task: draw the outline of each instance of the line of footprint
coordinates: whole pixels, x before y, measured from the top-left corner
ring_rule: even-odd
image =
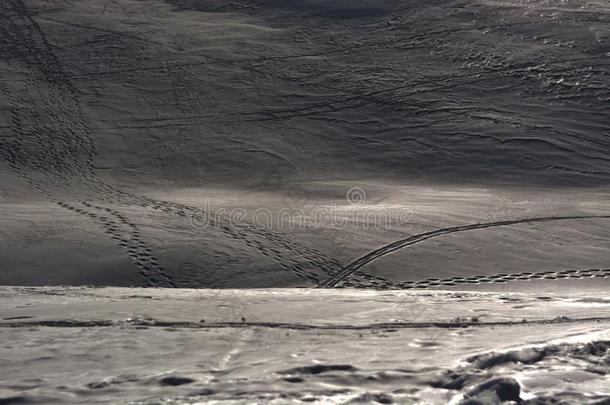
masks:
[[[422,289],[470,284],[497,283],[504,283],[514,281],[548,280],[571,279],[596,278],[605,278],[610,277],[610,269],[568,269],[568,270],[533,272],[507,273],[501,273],[490,275],[477,275],[468,277],[464,276],[455,276],[441,279],[437,278],[430,278],[418,281],[414,281],[392,282],[379,277],[367,275],[364,277],[369,282],[364,284],[359,280],[349,280],[338,285],[339,288],[351,287],[362,288],[391,289]]]
[[[13,171],[34,189],[59,206],[88,217],[100,225],[129,255],[148,285],[153,286],[175,286],[141,238],[138,228],[118,211],[86,203],[79,207],[61,201],[55,196],[59,190],[63,195],[79,195],[78,190],[86,186],[93,173],[91,163],[95,155],[95,150],[87,129],[84,125],[75,92],[67,80],[42,31],[31,17],[22,2],[17,0],[3,0],[0,4],[2,12],[8,12],[18,18],[3,18],[0,24],[0,34],[7,49],[7,57],[23,67],[19,70],[21,91],[25,96],[20,105],[14,98],[2,77],[1,90],[9,104],[10,122],[16,136],[12,144],[5,145],[9,152],[5,158]],[[28,118],[26,128],[23,118]]]
[[[159,263],[158,259],[152,255],[152,251],[142,239],[141,234],[137,226],[128,220],[127,217],[118,211],[111,208],[94,205],[88,202],[80,202],[81,208],[63,201],[58,201],[56,205],[87,217],[101,225],[105,232],[120,246],[125,249],[133,262],[140,269],[139,274],[150,287],[175,287],[174,283]]]
[[[24,82],[29,91],[38,94],[51,111],[46,111],[56,128],[50,132],[54,135],[48,142],[28,135],[45,133],[45,125],[34,123],[28,126],[35,131],[25,132],[19,115],[20,111],[14,99],[9,97],[12,125],[18,135],[16,143],[10,149],[22,152],[9,160],[13,169],[35,189],[50,198],[52,188],[60,189],[68,187],[75,190],[79,188],[90,193],[95,200],[110,203],[122,203],[155,209],[184,217],[199,214],[198,209],[177,204],[145,198],[120,191],[98,179],[90,168],[95,152],[88,129],[84,126],[75,92],[50,49],[42,31],[28,14],[24,4],[16,0],[3,0],[2,4],[19,16],[18,23],[9,19],[4,20],[11,30],[4,29],[3,33],[12,32],[6,39],[15,43],[14,51],[31,71],[24,73]],[[281,267],[312,283],[319,283],[320,275],[315,272],[321,268],[326,277],[341,268],[340,264],[318,252],[273,233],[246,225],[239,227],[226,222],[216,225],[223,232],[279,262]],[[28,51],[22,52],[20,42],[25,38],[28,42]],[[25,148],[22,140],[30,138],[34,143]],[[288,250],[288,255],[275,248],[268,248],[269,242],[276,247]],[[41,88],[38,75],[50,83]],[[69,94],[66,98],[59,94],[66,90]],[[58,149],[57,144],[67,146]],[[21,31],[24,35],[14,36]]]

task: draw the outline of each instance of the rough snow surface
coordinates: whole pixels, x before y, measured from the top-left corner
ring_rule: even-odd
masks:
[[[491,404],[506,395],[540,404],[553,398],[569,403],[592,403],[610,398],[610,300],[604,295],[402,291],[309,290],[297,289],[247,290],[173,290],[110,288],[4,288],[0,288],[0,397],[3,403],[23,403],[248,404],[344,404],[353,403],[442,404],[486,398]]]

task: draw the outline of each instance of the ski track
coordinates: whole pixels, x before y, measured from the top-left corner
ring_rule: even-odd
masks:
[[[346,266],[338,273],[322,283],[322,287],[334,287],[347,278],[369,263],[391,253],[406,247],[440,236],[455,233],[483,229],[520,224],[587,219],[610,219],[610,215],[582,215],[580,216],[563,216],[541,217],[500,221],[485,223],[481,223],[443,228],[411,236],[394,242],[374,250],[354,261]],[[468,277],[459,277],[459,279],[468,279]],[[516,273],[522,276],[526,273]],[[546,274],[545,273],[532,273],[530,274]]]

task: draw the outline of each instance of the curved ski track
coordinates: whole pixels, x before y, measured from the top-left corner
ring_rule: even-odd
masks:
[[[610,215],[592,215],[588,216],[582,215],[580,216],[561,216],[541,217],[481,223],[458,226],[443,228],[411,236],[391,243],[374,250],[354,261],[343,268],[340,272],[323,282],[321,286],[326,287],[335,287],[342,281],[356,272],[369,263],[386,255],[403,248],[433,238],[443,235],[460,232],[519,224],[572,220],[589,219],[610,219]]]

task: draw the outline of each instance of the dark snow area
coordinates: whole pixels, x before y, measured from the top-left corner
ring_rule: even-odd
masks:
[[[610,151],[609,10],[607,1],[580,0],[430,1],[293,1],[267,0],[77,1],[1,0],[0,5],[0,243],[0,285],[95,285],[230,288],[318,286],[352,286],[366,288],[497,288],[498,284],[535,279],[570,281],[550,284],[560,289],[607,288]],[[245,217],[237,225],[230,221],[237,208]],[[415,241],[396,249],[391,246],[407,237]],[[291,223],[279,222],[288,211]],[[272,219],[261,221],[260,209]]]

